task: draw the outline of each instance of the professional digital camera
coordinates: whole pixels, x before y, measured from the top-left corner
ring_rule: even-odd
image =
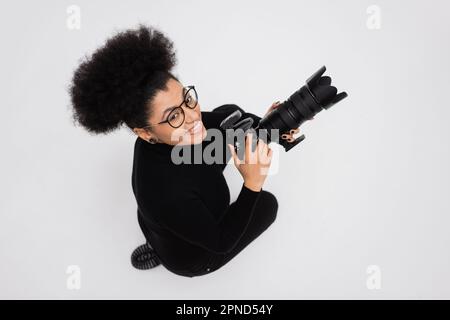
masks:
[[[264,132],[264,141],[267,143],[278,139],[277,143],[283,146],[286,152],[295,146],[306,137],[302,135],[292,141],[284,140],[279,138],[283,134],[289,134],[290,130],[298,128],[301,124],[307,120],[311,120],[316,114],[324,109],[327,109],[348,96],[346,92],[337,93],[337,88],[331,85],[331,78],[328,76],[322,76],[327,69],[324,65],[308,79],[305,85],[295,92],[285,101],[259,121],[258,125],[253,128],[253,119],[249,118],[241,119],[242,114],[238,109],[221,122],[220,127],[226,130],[227,136],[227,141],[233,141],[236,151],[242,150],[242,141],[235,141],[235,134],[232,132],[241,129],[244,134],[249,132],[256,135],[257,138],[263,138],[259,136],[260,132]],[[276,137],[273,136],[273,132],[277,133]],[[253,139],[255,146],[257,139]],[[228,137],[228,135],[233,135],[233,137]]]

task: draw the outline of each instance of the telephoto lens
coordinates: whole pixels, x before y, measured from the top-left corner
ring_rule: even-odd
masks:
[[[319,70],[306,80],[306,84],[296,91],[286,100],[259,121],[259,124],[253,129],[253,119],[249,118],[244,119],[240,119],[242,115],[238,110],[230,115],[220,123],[221,129],[234,129],[232,130],[226,130],[227,136],[227,141],[234,141],[234,137],[229,137],[233,131],[240,129],[245,133],[250,131],[252,134],[256,134],[258,139],[261,132],[266,133],[260,138],[267,142],[274,141],[283,146],[286,152],[290,150],[305,138],[304,134],[290,142],[286,140],[278,139],[283,134],[289,134],[290,130],[298,128],[301,124],[307,120],[311,120],[316,114],[324,109],[328,109],[338,102],[347,97],[347,92],[338,92],[337,88],[331,85],[331,78],[323,75],[326,70],[326,66],[322,66]],[[242,149],[238,139],[234,144],[236,150]],[[273,136],[273,132],[277,132],[277,137]],[[255,145],[257,139],[253,139]]]

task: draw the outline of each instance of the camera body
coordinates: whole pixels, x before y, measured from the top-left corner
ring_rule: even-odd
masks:
[[[306,137],[303,135],[290,142],[279,138],[282,134],[289,134],[290,130],[298,128],[301,124],[307,120],[311,120],[316,114],[324,109],[328,109],[335,104],[348,96],[346,92],[337,93],[337,88],[331,85],[331,78],[323,75],[326,70],[326,66],[322,66],[319,70],[306,80],[306,84],[296,91],[286,100],[259,121],[259,124],[253,129],[253,119],[249,118],[241,119],[242,113],[238,110],[231,114],[221,122],[220,127],[224,129],[242,130],[246,133],[250,130],[258,136],[258,132],[264,129],[265,135],[264,139],[267,143],[278,139],[277,143],[283,146],[286,152],[302,141]],[[236,150],[242,149],[238,141],[235,145]],[[277,133],[276,138],[273,134],[273,131]],[[252,140],[256,142],[257,138]]]

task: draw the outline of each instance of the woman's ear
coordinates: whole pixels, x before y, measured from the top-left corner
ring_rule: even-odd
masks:
[[[142,139],[146,141],[149,141],[152,137],[152,136],[147,130],[140,128],[134,128],[133,130],[135,134],[139,136]]]

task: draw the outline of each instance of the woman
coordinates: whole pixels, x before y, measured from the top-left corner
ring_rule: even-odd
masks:
[[[195,86],[185,86],[170,72],[176,63],[173,43],[158,30],[141,25],[137,29],[121,32],[111,38],[89,58],[83,60],[75,72],[70,88],[74,119],[91,133],[107,133],[125,124],[137,135],[135,143],[132,177],[132,186],[138,208],[138,222],[148,242],[133,252],[133,265],[139,268],[151,268],[161,264],[175,274],[191,277],[207,274],[221,268],[271,225],[276,217],[278,206],[275,196],[262,189],[266,176],[263,172],[270,166],[272,151],[262,140],[258,140],[255,151],[250,147],[251,137],[246,139],[244,160],[239,159],[230,145],[223,163],[174,164],[172,151],[180,145],[186,148],[204,148],[211,142],[206,139],[209,129],[219,129],[220,122],[238,108],[245,117],[253,117],[256,125],[261,118],[249,113],[232,104],[224,105],[209,112],[201,112]],[[234,163],[244,179],[237,200],[231,204],[229,190],[222,172],[231,155]]]

